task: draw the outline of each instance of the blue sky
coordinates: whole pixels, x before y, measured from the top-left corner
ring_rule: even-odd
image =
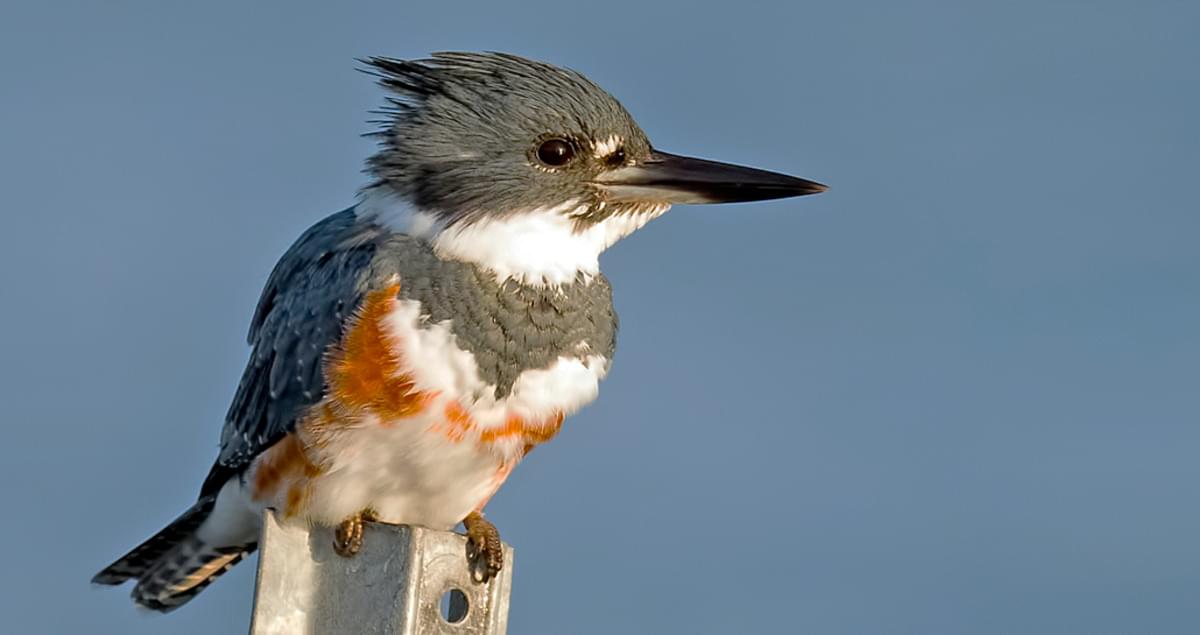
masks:
[[[1191,633],[1200,631],[1200,403],[1200,226],[1195,187],[1200,160],[1199,4],[1186,2],[1033,2],[653,3],[610,0],[600,3],[263,3],[9,2],[0,10],[0,170],[6,204],[0,242],[1,328],[8,336],[0,378],[8,422],[0,478],[6,504],[1,607],[12,632],[210,633],[243,631],[248,621],[254,564],[240,566],[184,609],[165,618],[138,615],[122,591],[89,589],[89,575],[186,508],[213,458],[221,420],[247,354],[242,338],[260,287],[276,258],[305,226],[351,202],[372,142],[359,136],[382,96],[352,61],[366,55],[422,56],[433,50],[505,50],[575,67],[616,94],[662,149],[789,172],[833,186],[819,197],[726,207],[680,207],[605,254],[623,324],[615,366],[596,404],[568,421],[561,436],[522,465],[488,509],[517,554],[512,633]]]

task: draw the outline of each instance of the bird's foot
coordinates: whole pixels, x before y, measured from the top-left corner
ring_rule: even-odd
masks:
[[[368,521],[373,521],[377,518],[375,512],[370,509],[365,509],[351,516],[341,522],[336,529],[333,544],[334,550],[338,555],[348,558],[355,556],[361,549],[363,543],[364,523]]]
[[[473,511],[462,521],[467,534],[467,555],[473,579],[478,582],[485,583],[496,576],[503,566],[503,548],[498,531],[494,525],[483,517],[479,511]]]

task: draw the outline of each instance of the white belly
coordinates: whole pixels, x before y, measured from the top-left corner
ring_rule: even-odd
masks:
[[[503,457],[474,442],[453,442],[444,435],[429,430],[441,423],[428,414],[384,425],[370,423],[343,435],[323,453],[328,459],[326,471],[314,481],[306,516],[319,524],[334,524],[366,508],[372,508],[383,521],[401,524],[414,524],[437,529],[449,529],[488,498],[497,485],[495,479],[503,464]]]

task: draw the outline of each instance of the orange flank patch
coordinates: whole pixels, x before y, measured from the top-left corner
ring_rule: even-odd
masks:
[[[298,512],[306,499],[308,482],[320,474],[321,470],[310,458],[303,442],[296,433],[290,433],[260,455],[257,460],[252,486],[252,498],[257,501],[276,496],[283,487],[289,487],[286,496],[284,514],[290,516]]]
[[[292,517],[302,508],[307,500],[308,489],[304,483],[294,482],[289,487],[286,498],[284,508],[285,517]]]
[[[332,400],[351,411],[367,411],[378,416],[385,425],[398,419],[410,417],[423,411],[435,395],[417,390],[411,376],[403,372],[402,361],[398,355],[399,348],[394,336],[385,329],[384,321],[395,306],[399,284],[394,284],[385,289],[369,294],[352,320],[340,345],[331,352],[326,364],[326,376]]]
[[[326,432],[345,425],[351,415],[326,398],[317,404],[313,405],[297,428],[307,433],[306,440],[310,446],[322,449],[326,447],[330,436]]]
[[[545,419],[533,421],[511,414],[502,426],[480,430],[479,438],[483,444],[490,444],[498,441],[519,438],[525,442],[525,454],[537,445],[548,441],[555,436],[561,427],[565,416],[560,411]],[[474,419],[460,403],[451,400],[445,407],[443,419],[432,426],[430,430],[442,432],[451,442],[460,442],[477,429],[477,424]]]
[[[481,432],[481,440],[484,444],[516,437],[522,438],[528,445],[537,445],[550,440],[557,434],[565,417],[561,411],[543,420],[531,422],[519,416],[510,415],[503,426],[488,429]]]
[[[463,407],[457,402],[451,400],[446,406],[444,414],[445,419],[443,428],[442,429],[447,438],[454,442],[462,441],[466,435],[475,425],[473,420]]]

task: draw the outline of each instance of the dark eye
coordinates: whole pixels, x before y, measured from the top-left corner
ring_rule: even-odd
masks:
[[[606,162],[613,167],[618,167],[624,165],[626,158],[625,151],[621,148],[620,147],[606,158]]]
[[[574,146],[568,141],[560,138],[552,138],[541,143],[536,150],[536,155],[539,161],[548,166],[555,167],[561,167],[571,161],[575,154]]]

